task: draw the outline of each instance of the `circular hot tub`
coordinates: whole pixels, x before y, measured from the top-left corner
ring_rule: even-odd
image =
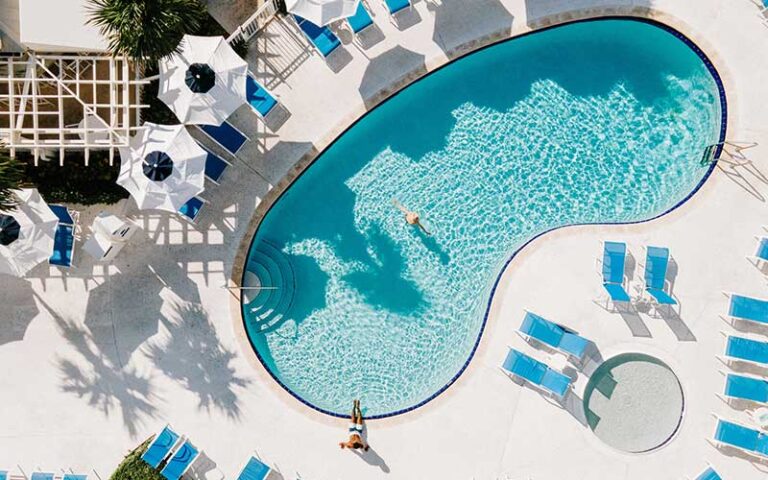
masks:
[[[649,355],[637,353],[624,353],[608,359],[595,370],[586,387],[584,397],[584,407],[588,424],[597,437],[612,447],[629,453],[642,453],[656,449],[670,441],[680,426],[684,409],[684,399],[682,387],[677,377],[670,367],[660,360]]]

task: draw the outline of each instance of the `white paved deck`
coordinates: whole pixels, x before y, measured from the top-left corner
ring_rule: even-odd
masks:
[[[724,348],[719,330],[729,328],[719,317],[726,309],[725,289],[768,298],[765,276],[745,260],[768,217],[765,157],[768,153],[768,113],[764,102],[768,68],[768,33],[749,0],[671,0],[619,2],[620,6],[648,7],[663,13],[711,54],[727,81],[731,117],[728,137],[760,142],[750,153],[751,167],[720,167],[694,199],[658,222],[630,227],[578,227],[561,230],[537,240],[511,264],[503,279],[480,350],[467,372],[444,396],[412,414],[370,424],[372,451],[362,457],[338,449],[346,424],[314,414],[276,387],[240,343],[239,314],[224,286],[231,274],[234,259],[253,211],[267,191],[313,146],[320,148],[357,115],[376,93],[411,72],[438,66],[455,47],[500,31],[520,32],[559,12],[614,3],[582,0],[420,0],[399,27],[389,21],[380,2],[372,2],[378,29],[366,50],[350,44],[350,35],[342,35],[345,45],[327,66],[288,24],[277,20],[252,44],[252,67],[280,97],[289,114],[277,135],[265,130],[246,107],[238,111],[235,122],[254,138],[222,185],[205,194],[212,201],[197,228],[163,214],[141,214],[126,206],[146,230],[111,266],[97,266],[81,253],[71,273],[40,266],[27,280],[3,278],[0,296],[0,467],[31,469],[70,469],[106,478],[124,454],[168,421],[205,451],[207,459],[196,466],[198,476],[231,479],[254,448],[290,480],[298,473],[305,479],[483,479],[506,478],[545,480],[673,480],[695,475],[709,460],[727,479],[758,480],[767,475],[735,452],[714,449],[706,440],[715,427],[711,412],[747,422],[747,414],[722,402],[714,393],[723,389],[722,365],[714,356]],[[497,369],[508,344],[523,345],[514,332],[525,307],[569,325],[596,342],[603,357],[632,350],[656,354],[675,369],[686,391],[686,417],[675,441],[655,453],[633,457],[602,445],[575,416],[505,378]],[[602,293],[594,267],[600,239],[626,240],[637,259],[644,244],[669,245],[678,268],[674,289],[682,304],[680,319],[613,315],[591,301]],[[84,213],[83,223],[88,226],[95,210]]]

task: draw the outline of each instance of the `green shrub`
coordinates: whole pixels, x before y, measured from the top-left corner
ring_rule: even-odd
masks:
[[[0,151],[0,210],[9,210],[13,208],[17,202],[15,195],[11,191],[18,188],[22,182],[24,169],[22,164],[15,159],[8,156],[5,151]]]
[[[145,452],[151,440],[147,439],[133,451],[128,454],[110,477],[110,480],[165,480],[159,472],[151,467],[141,459],[141,455]]]

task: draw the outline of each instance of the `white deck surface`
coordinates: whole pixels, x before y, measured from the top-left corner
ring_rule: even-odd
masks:
[[[289,115],[277,134],[267,131],[246,106],[233,119],[252,139],[222,183],[204,194],[209,201],[197,228],[169,215],[137,213],[132,205],[126,208],[146,230],[109,266],[96,265],[78,249],[71,272],[40,266],[25,280],[3,278],[0,293],[0,469],[69,469],[106,479],[125,453],[168,422],[205,451],[206,459],[196,465],[196,474],[210,478],[233,478],[253,450],[292,480],[298,471],[303,479],[393,479],[676,480],[697,474],[709,460],[730,480],[759,480],[767,474],[735,451],[715,449],[708,441],[716,423],[710,412],[749,423],[748,414],[719,400],[725,366],[715,356],[723,350],[722,329],[732,329],[719,318],[728,308],[723,289],[767,298],[766,277],[746,260],[767,217],[768,110],[764,103],[768,78],[768,32],[749,0],[671,0],[621,2],[662,11],[702,45],[726,78],[730,105],[729,138],[758,141],[761,145],[746,152],[754,163],[745,167],[720,166],[692,201],[660,220],[632,227],[570,227],[539,238],[511,263],[503,279],[478,353],[461,380],[435,401],[411,414],[369,424],[371,451],[362,457],[339,449],[337,443],[345,438],[346,422],[317,415],[282,392],[242,347],[229,293],[220,287],[230,278],[234,257],[257,203],[312,145],[322,147],[360,112],[367,100],[411,71],[439,65],[455,47],[498,31],[521,32],[540,19],[565,10],[614,3],[580,0],[421,0],[401,18],[400,28],[390,22],[379,1],[370,2],[379,31],[371,32],[376,43],[365,50],[350,43],[350,34],[341,34],[345,45],[326,65],[287,22],[275,21],[251,46],[252,69],[278,94]],[[649,455],[625,455],[602,444],[577,416],[503,376],[497,368],[511,343],[546,360],[546,353],[525,345],[515,333],[525,307],[575,329],[596,342],[604,359],[624,350],[653,353],[673,368],[686,391],[686,413],[678,436],[667,446]],[[641,245],[668,245],[678,267],[673,289],[681,304],[681,317],[656,318],[610,313],[592,301],[603,294],[595,268],[601,239],[625,240],[636,259],[642,259]],[[82,223],[88,225],[97,210],[84,211]],[[584,388],[585,376],[579,375],[577,392]]]

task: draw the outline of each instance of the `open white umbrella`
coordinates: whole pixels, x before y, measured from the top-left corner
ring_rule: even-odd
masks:
[[[223,37],[209,37],[185,35],[179,44],[180,52],[160,61],[160,73],[158,98],[168,105],[182,123],[193,124],[220,125],[238,108],[246,102],[246,81],[248,66],[246,62],[236,54]]]
[[[18,205],[15,209],[7,211],[0,211],[0,272],[20,277],[25,275],[33,267],[50,258],[53,249],[55,232],[58,225],[58,219],[36,189],[23,189],[14,191],[18,201]]]
[[[128,147],[120,147],[121,167],[117,182],[129,191],[140,209],[155,209],[175,212],[190,199],[204,190],[204,172],[207,153],[195,141],[182,125],[165,126],[146,122],[144,128],[131,138]]]
[[[288,11],[310,21],[319,26],[324,26],[334,21],[352,16],[356,13],[360,0],[286,0],[286,7]]]

